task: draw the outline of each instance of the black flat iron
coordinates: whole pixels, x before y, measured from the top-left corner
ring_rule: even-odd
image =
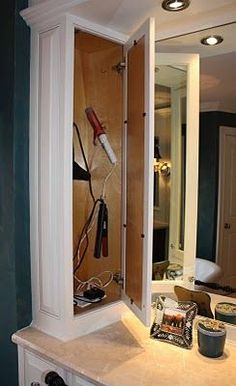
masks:
[[[74,148],[73,150],[73,180],[80,180],[89,181],[91,176],[89,172],[81,167],[75,160],[74,157]]]
[[[74,123],[73,125],[76,131],[77,136],[79,141],[80,147],[85,165],[86,166],[86,170],[81,167],[75,160],[74,147],[73,148],[73,180],[80,180],[89,181],[91,177],[89,170],[88,165],[83,148],[81,137],[80,135],[78,126]]]

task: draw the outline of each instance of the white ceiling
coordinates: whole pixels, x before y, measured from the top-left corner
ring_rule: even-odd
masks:
[[[236,31],[236,23],[231,24],[178,37],[161,41],[156,43],[156,52],[177,52],[200,53],[200,97],[202,110],[218,110],[232,112],[236,112],[236,45],[235,41]],[[201,39],[209,34],[221,35],[224,39],[223,43],[214,47],[209,46],[205,46],[200,43]]]
[[[160,0],[87,0],[73,8],[73,12],[81,17],[129,35],[148,17],[155,17],[157,30],[164,25],[172,24],[179,25],[190,20],[201,20],[208,14],[208,19],[217,12],[220,15],[229,6],[229,11],[233,9],[236,10],[236,0],[191,0],[190,7],[182,12],[168,12],[162,9],[161,5],[162,1]],[[56,3],[56,0],[29,0],[29,5],[36,5],[44,3]],[[65,0],[65,3],[70,2],[69,0]]]
[[[202,57],[215,56],[221,54],[228,53],[234,51],[236,47],[235,39],[236,29],[236,23],[230,23],[232,24],[212,28],[205,30],[200,31],[161,41],[159,41],[155,48],[160,52],[179,52],[181,46],[181,52],[192,53],[199,53]],[[221,35],[224,39],[223,43],[219,45],[207,47],[201,44],[201,39],[209,35]]]
[[[201,76],[200,91],[201,89],[201,103],[202,107],[206,109],[211,107],[211,109],[232,112],[236,112],[236,52],[231,52],[231,53],[208,57],[201,60],[200,72]]]
[[[186,66],[181,66],[184,68],[178,68],[173,66],[163,65],[157,65],[155,69],[155,83],[166,87],[177,87],[186,86],[187,77]]]

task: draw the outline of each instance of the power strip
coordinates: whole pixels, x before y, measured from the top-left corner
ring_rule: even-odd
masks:
[[[74,305],[79,307],[81,308],[85,308],[91,305],[92,304],[94,304],[99,303],[99,302],[107,297],[107,295],[103,295],[105,296],[102,298],[96,298],[92,300],[94,301],[91,301],[85,297],[79,295],[80,299],[74,297]]]

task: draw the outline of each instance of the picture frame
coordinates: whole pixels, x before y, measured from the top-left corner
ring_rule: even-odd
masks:
[[[192,331],[193,321],[197,313],[198,308],[196,304],[192,302],[188,301],[182,302],[176,302],[171,299],[165,298],[163,301],[163,298],[159,297],[156,302],[155,307],[155,317],[150,333],[151,338],[157,339],[163,341],[174,344],[180,347],[187,348],[192,348]]]

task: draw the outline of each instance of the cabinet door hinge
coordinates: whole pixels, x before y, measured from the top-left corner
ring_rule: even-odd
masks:
[[[123,62],[119,62],[119,63],[113,66],[113,69],[117,71],[119,75],[120,74],[124,74],[123,73],[126,68],[126,63],[124,60]]]
[[[124,278],[120,272],[117,272],[113,274],[113,280],[123,288],[124,280]]]

